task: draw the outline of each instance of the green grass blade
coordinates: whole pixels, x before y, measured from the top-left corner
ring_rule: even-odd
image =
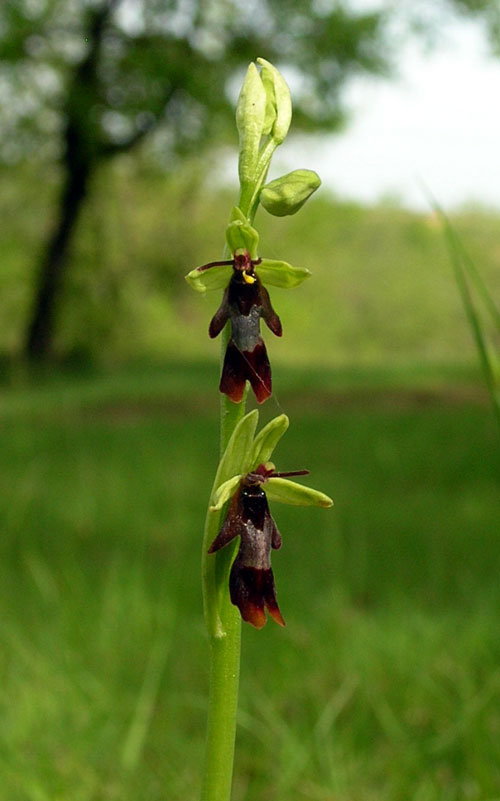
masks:
[[[480,273],[456,233],[454,231],[455,243],[463,264],[473,282],[483,301],[485,307],[488,311],[498,332],[500,333],[500,310],[496,305],[494,300]],[[448,224],[451,228],[451,224],[448,221]]]
[[[125,770],[130,771],[135,769],[139,762],[144,746],[154,710],[154,706],[158,695],[161,679],[163,675],[170,646],[162,641],[158,641],[152,648],[141,688],[138,694],[134,711],[122,750],[122,765]]]
[[[434,201],[434,208],[442,221],[446,240],[457,284],[478,351],[481,365],[490,395],[497,420],[500,426],[500,397],[494,367],[483,326],[473,300],[468,281],[467,273],[472,265],[475,278],[476,286],[482,286],[481,295],[484,301],[488,298],[487,307],[491,314],[494,309],[493,317],[500,326],[500,319],[492,299],[477,270],[469,257],[464,258],[465,250],[445,213]]]

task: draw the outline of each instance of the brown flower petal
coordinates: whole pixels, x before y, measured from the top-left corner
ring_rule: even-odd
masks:
[[[238,556],[232,566],[230,578],[230,595],[232,603],[238,607],[243,619],[259,629],[265,625],[266,621],[265,608],[267,608],[269,613],[278,624],[285,626],[285,622],[281,614],[277,601],[273,573],[271,568],[265,569],[259,569],[242,565]]]

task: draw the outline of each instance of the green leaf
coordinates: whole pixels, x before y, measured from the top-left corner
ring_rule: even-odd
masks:
[[[496,307],[494,301],[475,266],[465,249],[458,235],[446,214],[425,184],[423,188],[434,211],[441,220],[457,284],[472,333],[474,337],[481,365],[493,405],[494,412],[500,425],[500,389],[497,374],[499,349],[497,349],[495,360],[487,339],[487,333],[474,301],[469,281],[474,281],[479,294],[497,327],[500,331],[500,312]]]
[[[310,271],[306,268],[293,266],[284,261],[268,259],[262,259],[261,263],[255,267],[256,272],[263,283],[282,288],[292,288],[300,284],[311,275]]]
[[[254,229],[246,219],[243,223],[241,220],[233,220],[228,225],[226,229],[226,241],[231,254],[239,250],[248,250],[252,259],[257,258],[257,251],[259,240],[259,235],[255,228]]]
[[[286,431],[289,425],[289,420],[285,413],[276,417],[267,424],[259,433],[254,440],[246,472],[253,470],[259,465],[268,462],[277,444]]]
[[[260,144],[265,124],[267,97],[265,89],[258,70],[255,64],[251,63],[248,68],[238,101],[236,112],[236,123],[239,134],[240,143],[239,154],[239,176],[242,184],[253,180],[259,156]]]
[[[234,494],[242,478],[242,474],[240,474],[232,477],[219,486],[213,494],[212,503],[209,510],[214,512],[220,510],[224,505]]]
[[[263,187],[259,196],[261,204],[270,213],[276,216],[285,216],[295,214],[318,188],[321,184],[320,178],[313,170],[299,169],[270,182]]]
[[[333,500],[323,493],[314,489],[304,486],[285,478],[279,478],[275,477],[269,479],[264,488],[268,499],[292,505],[303,506],[319,506],[327,509],[333,505]]]
[[[277,145],[281,144],[287,135],[292,116],[292,106],[289,88],[280,72],[269,62],[261,57],[256,60],[262,67],[261,75],[262,83],[265,89],[266,94],[270,97],[272,102],[276,109],[276,117],[270,133],[272,137]]]
[[[248,457],[247,455],[251,449],[258,420],[258,410],[253,410],[244,416],[239,422],[235,428],[230,438],[227,446],[219,463],[214,483],[214,492],[226,481],[235,475],[244,473]]]
[[[231,277],[232,269],[231,265],[215,266],[205,270],[200,270],[200,268],[195,268],[186,275],[185,279],[192,288],[196,291],[202,293],[227,287]]]
[[[500,424],[500,395],[493,356],[487,340],[486,331],[473,299],[466,270],[467,265],[456,234],[444,213],[439,209],[444,221],[446,238],[455,275],[455,279],[462,298],[463,305],[474,337],[481,365],[493,405],[494,412]]]

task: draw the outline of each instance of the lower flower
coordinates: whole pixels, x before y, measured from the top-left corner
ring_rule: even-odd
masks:
[[[229,506],[226,518],[221,530],[209,549],[209,553],[213,553],[225,546],[236,537],[240,537],[239,549],[231,569],[229,586],[231,602],[239,608],[242,618],[257,628],[262,628],[266,622],[266,609],[277,623],[284,626],[285,622],[278,606],[274,581],[270,558],[271,549],[280,549],[282,542],[281,537],[270,512],[266,495],[262,487],[270,478],[307,474],[304,470],[285,473],[276,473],[273,465],[262,464],[242,478]]]

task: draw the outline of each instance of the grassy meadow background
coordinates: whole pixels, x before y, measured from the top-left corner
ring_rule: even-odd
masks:
[[[313,485],[335,497],[333,511],[273,507],[285,546],[272,560],[286,630],[269,623],[260,633],[245,625],[234,801],[463,801],[500,800],[500,438],[476,364],[476,355],[436,217],[382,204],[372,209],[333,200],[323,193],[296,217],[282,220],[258,214],[262,254],[310,267],[314,277],[294,292],[274,290],[271,297],[285,327],[282,341],[266,335],[273,364],[275,395],[261,410],[262,423],[285,410],[292,423],[275,456],[281,469],[309,467]],[[105,174],[81,222],[58,322],[57,346],[65,364],[33,375],[16,363],[32,289],[33,262],[49,226],[56,176],[4,171],[0,210],[6,225],[3,268],[0,272],[2,379],[0,401],[0,672],[1,678],[0,801],[187,801],[198,797],[205,724],[207,657],[199,584],[200,540],[206,503],[218,454],[218,346],[205,333],[219,296],[196,296],[182,278],[191,267],[218,257],[233,196],[188,168],[169,180],[125,160]],[[497,299],[500,292],[500,216],[473,208],[453,215],[454,224]]]

